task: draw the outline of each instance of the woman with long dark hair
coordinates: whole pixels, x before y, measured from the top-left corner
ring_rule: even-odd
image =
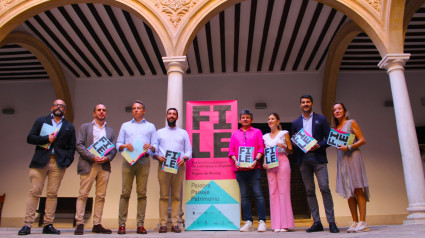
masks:
[[[337,171],[336,190],[338,194],[348,199],[348,203],[353,220],[346,232],[368,231],[369,229],[365,220],[366,218],[366,202],[369,201],[369,188],[362,156],[358,148],[366,143],[365,139],[356,121],[349,119],[349,115],[344,104],[342,103],[334,103],[333,110],[332,127],[338,130],[350,133],[355,135],[354,143],[350,145],[342,145],[337,148]],[[358,215],[359,212],[360,218]]]

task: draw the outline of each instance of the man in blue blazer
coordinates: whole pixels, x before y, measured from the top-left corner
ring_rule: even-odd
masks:
[[[300,106],[302,111],[302,115],[292,122],[292,134],[296,134],[299,130],[303,129],[309,134],[316,139],[318,143],[311,148],[306,154],[296,146],[293,147],[296,154],[297,164],[299,166],[303,181],[306,191],[307,201],[314,220],[313,226],[305,231],[312,232],[323,231],[323,226],[320,220],[318,204],[315,192],[314,173],[316,176],[323,199],[327,219],[329,224],[330,233],[338,233],[339,231],[335,223],[333,203],[332,196],[329,187],[327,165],[328,161],[326,156],[327,140],[330,131],[330,127],[326,118],[322,115],[312,112],[313,104],[313,99],[311,95],[304,95],[300,97]]]
[[[30,164],[30,168],[29,175],[31,183],[31,189],[27,199],[26,208],[26,212],[24,220],[24,225],[18,233],[18,235],[29,235],[31,228],[34,221],[36,210],[44,185],[46,178],[48,179],[47,185],[45,211],[43,230],[43,234],[60,234],[60,231],[55,229],[52,224],[54,219],[57,202],[57,193],[66,169],[73,161],[76,148],[76,139],[74,126],[63,117],[66,112],[66,103],[62,100],[58,99],[53,102],[51,109],[51,114],[37,119],[34,124],[27,138],[27,143],[35,145],[35,152]],[[47,135],[39,135],[43,127],[50,127],[53,132]]]

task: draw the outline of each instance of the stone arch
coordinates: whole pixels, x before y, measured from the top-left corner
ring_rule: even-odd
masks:
[[[67,107],[66,119],[73,123],[74,116],[72,103],[69,90],[66,79],[60,66],[56,59],[49,49],[44,43],[30,35],[26,33],[18,32],[12,32],[0,43],[0,47],[7,44],[16,44],[28,49],[31,53],[35,55],[42,65],[48,74],[52,84],[56,97],[62,99],[67,103]]]
[[[348,0],[334,1],[336,0],[317,0],[317,1],[327,5],[345,14],[357,24],[371,38],[381,55],[383,56],[390,52],[390,48],[393,47],[394,40],[390,40],[395,37],[397,40],[400,36],[396,34],[390,34],[390,30],[397,29],[397,20],[389,20],[392,18],[397,18],[397,14],[404,9],[404,5],[400,7],[400,4],[404,3],[404,0],[382,1],[377,9],[370,7],[368,8],[363,5],[368,5],[368,3],[360,3],[356,1]],[[228,7],[243,1],[244,0],[219,0],[215,1],[209,1],[206,3],[190,16],[190,20],[183,27],[177,36],[175,50],[175,55],[185,55],[190,44],[201,27],[212,17]],[[397,50],[401,49],[397,46]],[[379,14],[375,12],[381,12]]]
[[[155,5],[152,0],[141,0],[137,1],[131,0],[75,0],[71,2],[68,0],[58,0],[54,1],[44,0],[39,0],[15,1],[12,0],[5,3],[0,3],[0,41],[3,39],[19,25],[28,19],[40,13],[50,9],[71,4],[86,3],[95,3],[113,6],[127,11],[144,20],[159,37],[167,53],[174,52],[174,46],[170,29],[166,27],[164,23],[157,14],[157,9],[155,9]]]
[[[184,26],[180,33],[176,42],[175,55],[178,56],[186,55],[188,49],[192,41],[195,37],[198,32],[211,18],[227,8],[236,4],[244,0],[218,0],[216,1],[209,1],[205,4],[199,9],[190,16],[190,20],[187,25]]]
[[[403,36],[405,36],[409,22],[410,22],[413,16],[421,6],[425,4],[425,0],[406,0],[406,6],[404,14],[403,25]]]
[[[337,84],[338,76],[341,63],[343,57],[348,46],[351,42],[358,34],[364,32],[357,24],[352,21],[348,21],[340,30],[336,35],[329,50],[329,51],[326,63],[322,87],[322,97],[321,104],[322,114],[325,115],[330,122],[332,115],[332,107],[335,100]]]
[[[389,14],[385,20],[386,26],[386,33],[388,36],[387,50],[385,55],[381,52],[380,52],[383,59],[386,54],[393,53],[404,53],[404,42],[403,19],[405,12],[405,4],[406,4],[404,0],[393,0],[388,8]]]
[[[328,54],[323,81],[322,92],[322,113],[330,120],[332,113],[332,106],[335,100],[336,90],[339,70],[342,59],[346,49],[352,40],[361,32],[366,32],[374,43],[380,54],[383,57],[389,53],[403,53],[404,45],[404,36],[401,18],[403,18],[405,1],[395,0],[388,3],[392,5],[383,5],[382,10],[383,12],[381,22],[382,30],[377,27],[374,29],[369,29],[369,27],[377,24],[379,22],[374,22],[372,18],[370,24],[364,21],[369,18],[357,17],[352,16],[353,21],[348,23],[339,31],[334,40]],[[344,12],[346,15],[350,15],[348,13]],[[379,39],[375,38],[380,35]]]
[[[331,0],[318,0],[321,2],[340,11],[350,18],[354,22],[369,36],[382,56],[387,53],[387,42],[385,34],[386,28],[385,30],[384,26],[377,15],[372,14],[373,10],[369,10],[361,5],[355,1],[349,0],[343,0],[339,1]],[[386,8],[389,1],[383,1],[384,6],[380,8],[380,11],[386,12],[385,8]],[[367,4],[366,2],[362,4]],[[384,17],[381,18],[384,19]]]

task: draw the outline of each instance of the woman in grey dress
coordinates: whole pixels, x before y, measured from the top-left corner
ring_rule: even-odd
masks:
[[[346,232],[368,231],[369,229],[365,220],[366,216],[366,202],[369,201],[369,188],[362,156],[360,152],[359,147],[365,144],[365,139],[356,121],[349,119],[349,115],[343,103],[334,103],[333,110],[332,127],[338,130],[350,133],[356,135],[353,144],[339,146],[337,152],[337,171],[336,190],[338,194],[348,199],[348,203],[353,220]],[[357,211],[359,211],[360,218]]]

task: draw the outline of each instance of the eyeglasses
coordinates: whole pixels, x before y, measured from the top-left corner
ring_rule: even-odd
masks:
[[[54,107],[59,107],[65,109],[66,109],[66,105],[62,104],[53,104]]]

